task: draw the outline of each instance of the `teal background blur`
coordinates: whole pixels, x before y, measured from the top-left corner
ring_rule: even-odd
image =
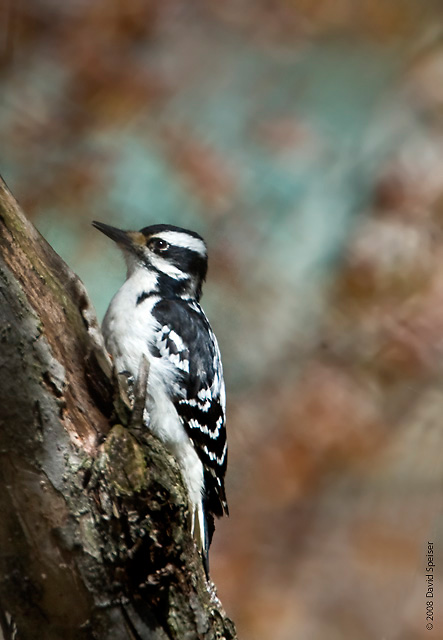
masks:
[[[113,244],[91,227],[92,219],[132,230],[162,221],[194,229],[206,237],[211,265],[202,301],[221,344],[228,390],[230,459],[228,487],[232,516],[216,528],[212,566],[220,597],[245,640],[425,638],[420,560],[429,531],[441,530],[440,458],[433,458],[433,472],[428,476],[418,462],[438,449],[440,395],[427,399],[421,394],[440,387],[440,336],[441,212],[443,189],[443,87],[442,6],[410,0],[233,1],[71,0],[60,4],[50,0],[2,0],[0,31],[0,171],[29,218],[86,285],[100,319],[125,276],[123,262]],[[429,406],[436,422],[431,440],[420,438],[426,422]],[[418,500],[406,504],[405,486]],[[392,586],[400,580],[405,586],[401,593]]]
[[[390,150],[391,139],[370,140],[380,106],[398,77],[399,61],[395,47],[327,32],[317,41],[300,32],[296,9],[282,3],[275,10],[236,8],[215,9],[198,4],[126,2],[94,2],[87,6],[81,2],[68,2],[62,9],[49,2],[25,2],[21,11],[11,8],[12,52],[5,69],[0,114],[4,177],[42,233],[85,282],[101,319],[113,293],[122,282],[123,270],[112,246],[88,227],[92,218],[135,230],[159,220],[198,230],[209,242],[211,264],[204,302],[220,336],[229,378],[237,385],[267,374],[270,365],[278,368],[282,355],[292,348],[300,324],[317,322],[319,291],[369,193],[373,163]],[[286,24],[285,10],[294,24]],[[276,338],[272,325],[280,327]]]

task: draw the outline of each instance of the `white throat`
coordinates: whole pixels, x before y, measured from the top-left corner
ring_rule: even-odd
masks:
[[[127,281],[131,284],[130,288],[140,293],[150,293],[157,290],[158,280],[158,274],[137,263],[134,262],[131,266],[128,263]]]

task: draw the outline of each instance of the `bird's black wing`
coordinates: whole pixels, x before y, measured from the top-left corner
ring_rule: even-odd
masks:
[[[219,517],[228,512],[224,484],[224,479],[227,463],[227,446],[225,420],[225,391],[220,354],[216,338],[203,311],[197,302],[174,298],[160,300],[153,308],[152,313],[160,326],[151,349],[154,356],[168,358],[178,371],[178,382],[171,390],[173,401],[177,411],[203,465],[205,487],[204,506],[206,515],[212,516],[208,523],[211,537],[213,529],[213,515]]]

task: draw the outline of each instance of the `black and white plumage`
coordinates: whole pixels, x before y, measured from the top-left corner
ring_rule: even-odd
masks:
[[[197,233],[173,226],[161,224],[147,227],[138,232],[124,231],[94,221],[94,226],[115,241],[123,251],[127,265],[127,279],[112,300],[103,322],[103,333],[107,347],[113,357],[117,372],[127,372],[136,380],[143,355],[150,363],[145,415],[148,426],[168,447],[178,461],[188,492],[192,515],[193,534],[206,559],[214,528],[214,518],[228,513],[224,484],[227,461],[227,447],[225,423],[225,391],[220,354],[217,341],[199,301],[207,270],[207,252],[205,243]]]

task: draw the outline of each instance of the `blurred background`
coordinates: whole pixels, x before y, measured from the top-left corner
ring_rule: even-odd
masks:
[[[0,0],[0,172],[38,229],[85,282],[100,319],[124,277],[124,265],[111,242],[89,226],[93,219],[129,229],[164,221],[193,229],[205,236],[210,249],[210,273],[202,301],[221,344],[228,391],[230,461],[227,482],[231,516],[218,524],[212,551],[212,574],[222,601],[243,640],[414,640],[443,638],[443,84],[443,4],[418,0],[161,0]],[[428,540],[435,543],[434,629],[426,629],[426,554]]]

